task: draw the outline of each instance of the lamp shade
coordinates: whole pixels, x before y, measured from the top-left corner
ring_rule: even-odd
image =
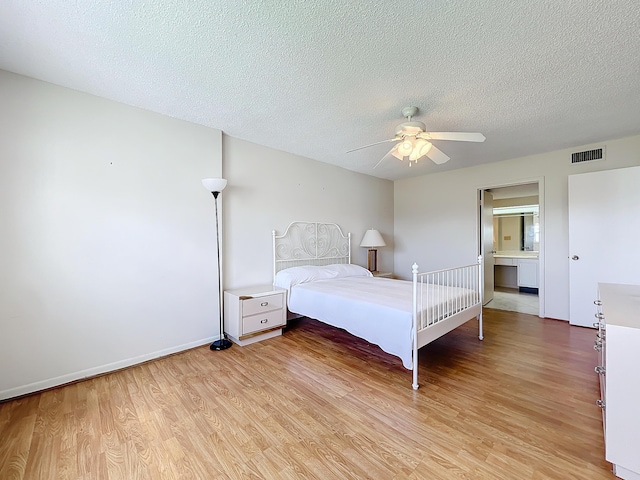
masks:
[[[399,150],[400,143],[397,143],[392,149],[390,153],[391,153],[391,155],[400,160],[403,160],[404,156],[400,154],[398,150]]]
[[[416,161],[420,158],[427,154],[430,150],[432,146],[431,143],[423,139],[417,139],[413,150],[410,156],[410,161]]]
[[[213,192],[221,192],[225,188],[227,184],[227,180],[222,178],[207,178],[202,180],[202,184],[208,191]]]
[[[397,152],[404,157],[404,156],[408,156],[412,153],[413,149],[413,143],[411,139],[407,138],[405,138],[400,144],[398,147]]]
[[[378,230],[372,229],[368,229],[365,234],[360,245],[362,247],[371,247],[369,248],[386,246],[385,242]]]

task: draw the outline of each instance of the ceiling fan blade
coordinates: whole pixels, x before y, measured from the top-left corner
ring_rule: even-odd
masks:
[[[390,156],[394,150],[398,148],[398,144],[396,144],[383,156],[373,168],[375,169],[376,168],[386,159]]]
[[[426,132],[423,134],[426,138],[424,139],[441,140],[466,141],[469,142],[484,142],[486,138],[483,134],[479,133],[459,132]]]
[[[393,139],[389,139],[381,141],[367,145],[363,146],[348,151],[345,153],[349,153],[352,152],[366,148],[380,144],[400,140],[400,138],[398,137],[394,137]]]
[[[438,164],[442,164],[447,162],[451,158],[444,153],[433,145],[430,149],[426,154],[434,163]]]

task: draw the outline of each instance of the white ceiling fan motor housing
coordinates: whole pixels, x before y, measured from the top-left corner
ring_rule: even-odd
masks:
[[[397,126],[395,132],[397,136],[416,136],[417,134],[422,133],[426,131],[426,125],[422,122],[417,122],[410,121],[412,122],[406,122],[401,124]]]

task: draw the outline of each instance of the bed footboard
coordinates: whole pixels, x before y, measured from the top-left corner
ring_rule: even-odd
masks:
[[[423,346],[440,337],[475,317],[479,320],[479,339],[483,340],[482,323],[482,290],[483,286],[482,269],[482,258],[480,255],[476,264],[423,273],[419,273],[417,264],[413,264],[413,389],[419,388],[418,380],[418,350]]]

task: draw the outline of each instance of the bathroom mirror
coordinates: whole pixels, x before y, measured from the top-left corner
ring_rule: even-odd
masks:
[[[494,250],[498,252],[505,251],[524,251],[537,252],[539,249],[539,234],[540,230],[539,219],[539,209],[538,205],[528,205],[524,206],[504,207],[494,208]]]

